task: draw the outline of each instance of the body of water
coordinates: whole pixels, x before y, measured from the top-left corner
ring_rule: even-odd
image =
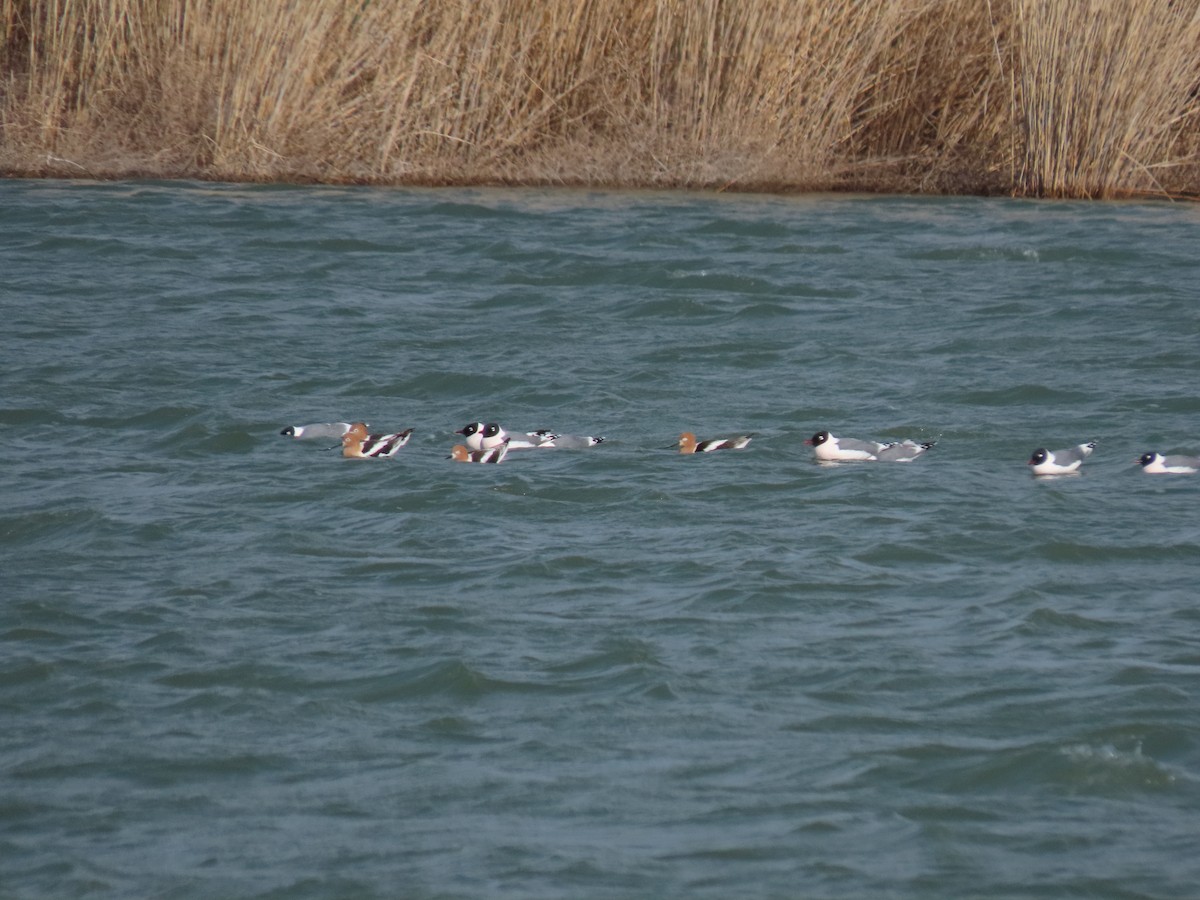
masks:
[[[1133,461],[1146,450],[1200,453],[1200,211],[1194,205],[1037,203],[1005,200],[323,188],[0,182],[0,466],[4,500],[0,515],[0,897],[1178,898],[1197,894],[1200,814],[1200,476],[1147,476]],[[475,420],[607,437],[591,451],[513,451],[499,467],[449,462],[456,429]],[[284,425],[357,419],[415,435],[393,460],[346,460],[326,442],[280,436]],[[937,440],[916,463],[817,465],[803,439],[822,429],[857,438]],[[1025,464],[1033,449],[1099,442],[1077,477],[1035,479]],[[669,449],[685,429],[703,438],[754,433],[747,450],[684,457]]]

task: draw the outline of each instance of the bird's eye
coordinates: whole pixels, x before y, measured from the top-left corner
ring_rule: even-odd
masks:
[[[483,435],[485,438],[497,436],[501,429],[498,423],[488,423],[483,430]]]

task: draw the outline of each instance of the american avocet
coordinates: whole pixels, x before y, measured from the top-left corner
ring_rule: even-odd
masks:
[[[507,440],[495,446],[485,449],[473,450],[463,445],[459,444],[452,447],[450,458],[457,462],[480,463],[490,463],[499,464],[505,457],[509,448],[509,442]]]
[[[1143,471],[1149,474],[1193,474],[1200,470],[1200,456],[1174,455],[1163,455],[1156,452],[1147,452],[1139,457],[1136,461],[1142,466]]]
[[[348,458],[390,458],[408,442],[413,432],[412,427],[399,433],[383,434],[368,434],[366,426],[363,422],[352,423],[350,428],[342,437],[343,455]]]
[[[1091,455],[1096,446],[1096,442],[1092,441],[1069,448],[1051,451],[1044,448],[1037,448],[1032,454],[1027,464],[1031,467],[1032,473],[1036,475],[1058,475],[1069,474],[1077,471],[1087,457]]]
[[[712,439],[701,441],[697,441],[695,434],[691,432],[683,432],[680,436],[678,444],[680,454],[700,453],[726,449],[741,449],[747,446],[753,435],[742,435],[737,437],[725,439]]]

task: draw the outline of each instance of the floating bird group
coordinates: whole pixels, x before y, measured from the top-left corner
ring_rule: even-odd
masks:
[[[605,437],[562,434],[545,429],[523,432],[507,432],[499,423],[471,422],[453,433],[463,437],[463,443],[454,445],[448,458],[458,462],[499,464],[511,450],[587,449],[605,442]],[[838,437],[823,429],[803,443],[812,447],[814,460],[826,464],[849,462],[912,462],[934,447],[937,441],[894,440],[880,441]],[[414,428],[392,433],[369,433],[365,422],[335,422],[290,426],[283,429],[280,434],[297,439],[340,439],[343,456],[349,458],[391,458],[410,441]],[[1059,450],[1034,449],[1027,464],[1035,476],[1076,475],[1098,444],[1090,441]],[[1135,460],[1146,474],[1192,474],[1200,472],[1200,456],[1174,455],[1146,452]],[[752,441],[753,434],[699,440],[693,432],[684,431],[675,445],[681,455],[743,449]]]

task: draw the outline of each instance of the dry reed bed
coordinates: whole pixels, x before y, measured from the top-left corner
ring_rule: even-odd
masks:
[[[930,190],[1100,197],[1146,192],[1200,194],[1200,2],[1130,0],[551,0],[0,0],[0,170],[13,174],[157,175],[239,180],[287,179],[395,183],[547,183],[796,189]]]

